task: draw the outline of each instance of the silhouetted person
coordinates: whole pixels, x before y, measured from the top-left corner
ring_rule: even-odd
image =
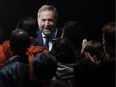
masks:
[[[89,41],[87,41],[86,44],[83,43],[85,42],[81,43],[85,45],[85,46],[82,47],[81,53],[81,57],[89,60],[97,64],[98,64],[104,61],[106,57],[105,54],[104,49],[103,51],[103,46],[101,42],[93,40]]]
[[[81,44],[84,34],[83,36],[83,31],[82,27],[80,23],[76,21],[67,21],[64,26],[63,28],[63,32],[62,37],[68,38],[70,40],[74,47],[77,59],[77,63],[80,59],[81,48]]]
[[[10,41],[9,39],[10,45],[12,47],[10,47],[14,55],[12,56],[14,57],[9,58],[9,59],[6,64],[6,65],[1,68],[0,71],[0,87],[27,87],[28,82],[29,78],[28,69],[29,61],[28,63],[28,58],[25,53],[26,53],[27,48],[30,46],[30,38],[29,34],[25,31],[21,29],[17,29],[13,31],[10,37]]]
[[[116,28],[116,24],[115,22],[111,22],[103,26],[103,40],[104,50],[108,56],[108,59],[103,62],[98,68],[97,73],[98,73],[97,77],[98,81],[97,79],[98,83],[97,81],[97,87],[104,87],[102,86],[107,87],[115,87],[115,61],[116,63],[115,54],[115,36]]]
[[[17,28],[24,28],[22,29],[29,33],[31,41],[37,41],[35,39],[37,36],[37,31],[38,25],[37,27],[37,22],[34,18],[30,17],[24,17],[22,18],[18,21]]]
[[[32,76],[30,86],[33,87],[49,87],[51,83],[51,79],[55,76],[57,68],[57,62],[56,57],[52,56],[54,55],[42,53],[38,53],[35,58],[34,58],[32,62],[32,67],[31,65],[32,69],[32,71],[31,78]]]
[[[37,24],[36,20],[30,17],[25,17],[21,18],[18,22],[17,27],[18,28],[16,29],[21,28],[27,32],[30,36],[30,43],[34,42],[32,41],[36,42],[36,38],[35,40],[36,36],[37,30]],[[5,63],[13,54],[13,53],[10,48],[10,44],[9,41],[4,41],[3,44],[0,45],[0,67],[2,67]],[[37,54],[35,53],[39,53],[37,52],[41,53],[39,52],[48,53],[48,50],[45,49],[45,47],[39,46],[33,46],[31,45],[27,50],[26,54],[30,57],[30,56],[33,57]],[[32,61],[32,57],[31,60],[29,61]]]
[[[17,55],[21,56],[21,58],[17,58],[13,57],[8,60],[8,62],[10,62],[16,60],[23,62],[28,64],[28,56],[26,54],[27,49],[30,45],[30,38],[29,34],[25,31],[21,29],[17,29],[13,31],[12,32],[12,33],[9,40],[10,46],[11,51],[13,52],[13,56]]]
[[[67,81],[68,85],[70,81],[70,85],[75,85],[74,80],[74,73],[73,75],[74,71],[73,68],[76,63],[76,57],[74,49],[72,43],[66,38],[59,38],[57,39],[55,40],[57,41],[54,41],[53,47],[51,51],[49,52],[56,57],[58,62],[58,66],[55,78],[55,80],[63,80]]]
[[[10,38],[10,42],[11,48],[14,53],[14,55],[18,55],[14,57],[13,57],[8,60],[7,64],[3,66],[0,70],[0,87],[29,87],[29,86],[33,87],[33,85],[35,85],[34,87],[37,85],[37,87],[38,87],[38,83],[41,83],[42,84],[41,87],[43,87],[43,85],[46,85],[46,81],[48,81],[47,83],[49,82],[51,78],[55,75],[57,67],[57,62],[55,57],[49,54],[38,54],[34,60],[28,63],[27,64],[28,60],[28,59],[21,55],[27,55],[25,54],[27,47],[31,46],[30,45],[30,38],[28,33],[21,29],[17,29],[13,31]],[[32,81],[32,82],[35,81],[40,81],[37,83],[32,85],[32,86],[28,84]],[[39,85],[39,87],[40,87],[40,84]],[[23,42],[23,46],[22,44]]]
[[[103,26],[103,47],[105,52],[107,56],[101,63],[96,66],[96,64],[89,60],[85,60],[84,59],[84,63],[82,60],[79,64],[78,62],[74,69],[75,73],[75,76],[77,80],[76,79],[77,83],[77,87],[78,87],[79,84],[79,87],[86,87],[84,86],[93,87],[115,87],[115,60],[116,62],[115,57],[115,34],[116,28],[115,24],[116,24],[115,22],[111,22]],[[92,52],[94,52],[93,50]],[[88,63],[86,62],[88,61]]]

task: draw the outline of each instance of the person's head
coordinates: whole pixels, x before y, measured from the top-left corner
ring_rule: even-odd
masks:
[[[56,8],[52,5],[43,5],[39,10],[37,14],[37,19],[39,27],[39,28],[44,34],[49,36],[50,35],[51,35],[56,25],[57,18],[58,14]]]
[[[104,24],[103,31],[103,43],[105,52],[111,57],[115,57],[115,34],[116,28],[115,24],[116,24],[115,22],[111,22],[109,23],[105,25]]]
[[[63,28],[64,32],[64,33],[63,37],[68,38],[73,44],[75,48],[81,49],[81,43],[83,34],[82,33],[83,31],[80,23],[75,21],[70,21],[66,22]]]
[[[103,46],[101,42],[93,40],[89,41],[87,41],[86,45],[81,54],[84,58],[84,55],[85,57],[84,52],[88,52],[92,57],[96,56],[98,62],[99,60],[100,62],[104,60],[105,56],[104,49],[103,51]]]
[[[13,52],[13,53],[18,55],[19,54],[25,54],[27,49],[30,45],[30,37],[28,33],[22,29],[20,28],[21,29],[16,29],[13,31],[12,32],[9,40],[10,44],[10,48]]]
[[[54,42],[52,50],[49,52],[52,54],[55,56],[56,56],[56,57],[58,61],[58,62],[65,63],[75,63],[76,62],[76,58],[74,49],[72,43],[66,38],[58,38],[58,40],[57,38],[55,42]]]
[[[27,32],[28,32],[30,36],[36,38],[37,33],[36,35],[37,29],[37,22],[34,18],[28,17],[24,17],[22,18],[18,21],[17,28],[21,28]]]
[[[34,59],[32,63],[33,67],[32,65],[33,69],[33,73],[36,78],[35,79],[43,81],[47,80],[51,80],[56,73],[57,67],[57,62],[56,58],[52,55],[50,54],[38,53]]]

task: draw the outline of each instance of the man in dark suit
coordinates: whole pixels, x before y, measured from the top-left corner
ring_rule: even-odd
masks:
[[[53,39],[61,37],[62,31],[60,29],[56,28],[57,15],[58,15],[57,11],[55,7],[51,5],[43,5],[39,10],[37,16],[37,18],[39,29],[37,33],[37,38],[38,44],[37,42],[33,42],[33,44],[35,44],[39,46],[43,46],[50,50],[51,50],[52,46],[52,41]]]

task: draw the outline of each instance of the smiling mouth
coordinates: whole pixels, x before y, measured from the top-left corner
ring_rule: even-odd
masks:
[[[44,29],[44,31],[50,31],[50,29]]]
[[[52,31],[54,29],[50,28],[44,28],[44,30],[48,31]]]

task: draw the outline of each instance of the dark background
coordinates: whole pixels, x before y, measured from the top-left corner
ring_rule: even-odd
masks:
[[[17,23],[19,19],[23,17],[28,16],[35,18],[37,17],[37,12],[40,7],[44,4],[50,4],[54,5],[57,9],[59,14],[58,23],[58,27],[62,28],[65,22],[68,21],[72,20],[80,22],[85,32],[85,36],[86,38],[92,40],[90,39],[102,40],[101,35],[102,37],[102,33],[101,30],[103,25],[111,21],[115,21],[115,0],[0,0],[0,25],[2,28],[4,35],[4,40],[8,40],[9,38],[9,36],[12,30],[16,28]]]

